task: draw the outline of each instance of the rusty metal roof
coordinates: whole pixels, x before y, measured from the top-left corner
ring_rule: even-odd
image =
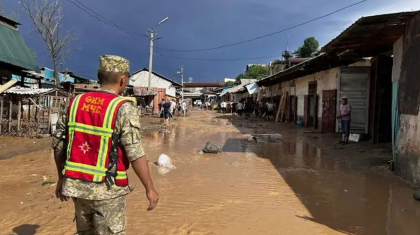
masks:
[[[338,36],[322,48],[323,52],[339,54],[343,52],[351,50],[356,51],[361,55],[369,56],[369,54],[376,54],[391,50],[393,45],[405,32],[406,24],[420,11],[414,11],[410,12],[404,12],[381,15],[370,16],[361,18],[345,30]]]

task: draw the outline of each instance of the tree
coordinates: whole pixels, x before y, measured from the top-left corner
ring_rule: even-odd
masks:
[[[48,50],[54,65],[54,76],[56,84],[57,85],[59,81],[58,70],[58,62],[68,56],[72,48],[72,44],[76,39],[75,34],[71,31],[64,32],[62,28],[62,21],[64,16],[62,12],[62,7],[59,0],[23,0],[21,4],[24,10],[31,19],[36,29],[42,38]]]
[[[230,87],[234,86],[234,82],[232,81],[227,81],[224,86],[225,87]]]
[[[319,43],[315,38],[316,37],[309,37],[304,40],[304,44],[297,49],[293,54],[294,54],[298,57],[304,58],[307,57],[312,57],[318,51]]]
[[[248,71],[242,74],[239,74],[236,78],[237,81],[241,79],[255,79],[259,80],[269,75],[269,68],[266,66],[258,65],[254,65],[250,67],[249,67]]]

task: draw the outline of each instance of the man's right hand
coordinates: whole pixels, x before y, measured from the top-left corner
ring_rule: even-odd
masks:
[[[148,211],[152,210],[157,206],[159,198],[159,196],[155,189],[151,189],[153,190],[148,190],[146,193],[147,198],[148,198],[150,204],[149,205],[148,209],[147,209]]]

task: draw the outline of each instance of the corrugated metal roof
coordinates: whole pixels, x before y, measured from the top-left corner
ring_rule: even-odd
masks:
[[[9,94],[28,95],[40,95],[54,91],[56,89],[50,88],[41,88],[39,89],[25,88],[17,86],[9,89],[4,92],[5,94]]]
[[[9,64],[29,70],[39,72],[39,68],[34,57],[24,41],[24,40],[18,30],[18,29],[0,23],[0,62],[8,63]]]
[[[333,52],[337,54],[350,50],[356,50],[360,52],[368,52],[372,51],[378,53],[392,49],[394,43],[404,34],[407,23],[416,15],[419,14],[419,11],[414,11],[410,12],[403,12],[363,17],[358,20],[346,29],[338,36],[322,48],[322,51],[327,52]]]

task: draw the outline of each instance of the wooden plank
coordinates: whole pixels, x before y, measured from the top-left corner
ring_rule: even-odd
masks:
[[[281,108],[282,98],[281,98],[279,102],[278,108],[277,111],[275,122],[278,122],[278,120],[280,113]]]
[[[2,131],[3,112],[3,104],[4,102],[3,97],[0,97],[0,135]]]
[[[17,131],[20,132],[21,117],[22,113],[21,115],[21,110],[22,106],[21,97],[19,97],[18,102],[18,112],[17,123],[18,121],[17,126]]]
[[[52,97],[49,97],[50,105],[49,109],[48,110],[48,130],[47,134],[49,134],[51,130],[51,115],[52,103],[52,99],[53,101]]]
[[[287,94],[286,92],[282,94],[279,104],[276,117],[275,121],[278,122],[278,121],[283,119],[282,117],[284,113],[285,102]]]
[[[9,134],[11,133],[12,117],[12,102],[10,99],[9,104],[9,115],[8,130]]]

